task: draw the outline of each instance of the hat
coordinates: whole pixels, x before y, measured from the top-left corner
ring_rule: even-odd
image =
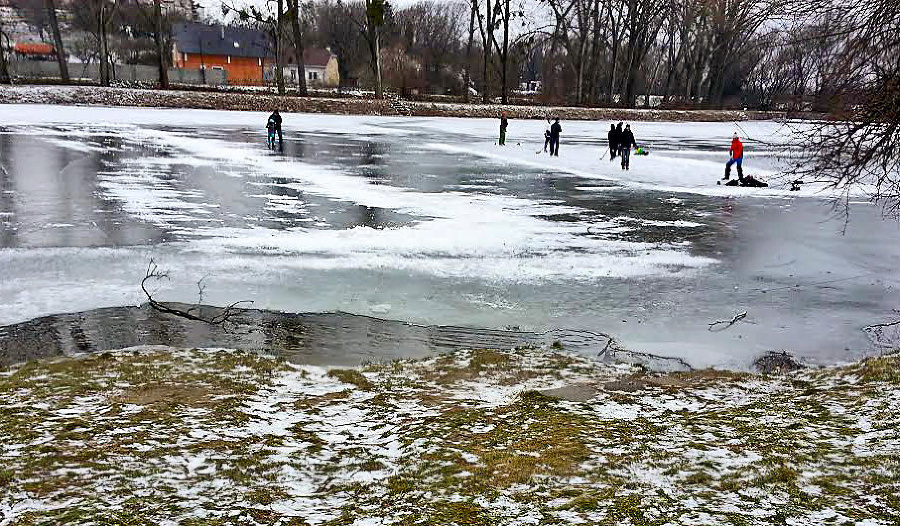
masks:
[[[739,133],[735,132],[734,131],[733,138],[738,138],[738,134]]]

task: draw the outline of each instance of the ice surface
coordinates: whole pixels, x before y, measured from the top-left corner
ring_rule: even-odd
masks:
[[[898,231],[867,204],[855,205],[849,229],[831,218],[831,194],[815,183],[790,193],[778,173],[788,154],[784,126],[773,122],[713,123],[631,123],[638,140],[652,151],[647,157],[634,156],[627,173],[603,156],[608,122],[564,122],[560,158],[543,155],[543,121],[511,121],[507,148],[495,146],[495,120],[285,115],[286,155],[273,155],[262,146],[266,113],[187,110],[0,105],[0,164],[4,178],[0,202],[0,324],[52,313],[142,302],[138,284],[152,256],[172,277],[155,285],[163,299],[196,301],[197,280],[205,276],[205,301],[222,304],[248,298],[257,307],[297,311],[347,311],[427,323],[543,329],[559,326],[614,333],[634,348],[685,357],[695,365],[744,365],[759,352],[784,348],[823,362],[869,352],[859,327],[890,311],[889,289],[900,284]],[[733,131],[746,139],[745,173],[770,181],[768,190],[717,186]],[[748,310],[747,322],[722,333],[709,333],[707,322]]]

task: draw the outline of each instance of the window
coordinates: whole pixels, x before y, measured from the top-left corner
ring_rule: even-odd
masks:
[[[310,71],[309,74],[309,80],[318,80],[318,72],[312,71]]]

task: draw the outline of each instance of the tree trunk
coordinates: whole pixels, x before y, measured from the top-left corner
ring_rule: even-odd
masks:
[[[298,91],[300,96],[307,96],[308,94],[304,61],[303,57],[304,51],[300,21],[300,4],[299,0],[288,0],[289,9],[292,11],[291,22],[292,30],[295,43],[295,47],[298,71]]]
[[[489,92],[489,80],[488,75],[491,52],[493,29],[493,15],[490,0],[486,0],[486,16],[487,26],[482,34],[483,46],[483,66],[482,77],[483,81],[482,92],[482,102],[487,105],[490,101]]]
[[[161,0],[154,0],[154,39],[158,58],[159,80],[160,89],[169,90],[168,65],[168,51],[165,45],[165,37],[163,25],[163,19],[161,7]]]
[[[68,84],[70,80],[67,61],[58,22],[55,3],[55,0],[45,0],[45,7],[53,38],[59,67],[60,77],[63,83]]]
[[[375,98],[379,100],[383,98],[383,83],[381,67],[380,52],[380,34],[379,27],[374,22],[370,22],[370,30],[372,33],[372,44],[371,48],[372,58],[372,65],[375,83]]]
[[[509,31],[510,13],[509,0],[504,0],[504,5],[505,9],[503,22],[504,26],[503,47],[501,57],[501,88],[502,90],[501,101],[504,105],[508,104],[508,70],[509,42]]]
[[[276,56],[275,73],[275,77],[277,89],[277,93],[282,96],[285,94],[284,73],[283,24],[284,0],[278,0],[277,5],[277,12],[275,32],[275,52]]]
[[[616,80],[618,56],[618,43],[614,32],[613,34],[613,41],[611,47],[611,57],[610,74],[607,93],[608,104],[613,106],[614,100],[615,80]]]
[[[11,84],[11,76],[9,71],[4,43],[4,40],[8,40],[2,26],[2,20],[0,20],[0,83],[7,84]]]
[[[107,17],[106,0],[101,0],[98,12],[99,59],[99,63],[100,85],[106,87],[110,86],[110,69],[107,30]]]
[[[469,92],[471,81],[471,50],[473,45],[475,28],[476,4],[472,1],[471,8],[470,21],[468,39],[466,49],[466,64],[464,74],[464,100],[467,104],[471,98]]]

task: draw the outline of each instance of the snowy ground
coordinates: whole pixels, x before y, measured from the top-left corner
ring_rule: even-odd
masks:
[[[897,356],[874,359],[853,366],[766,377],[708,371],[662,376],[605,365],[557,350],[461,351],[434,359],[373,364],[358,370],[297,366],[249,353],[160,348],[123,351],[56,361],[33,361],[0,375],[0,525],[65,524],[381,525],[431,524],[524,525],[528,524],[667,525],[891,525],[900,522],[900,381]]]
[[[142,302],[138,284],[152,256],[172,278],[157,291],[164,300],[196,301],[197,280],[204,278],[204,302],[222,304],[248,298],[257,307],[299,312],[340,310],[424,323],[538,330],[561,327],[613,333],[629,348],[683,357],[696,366],[744,367],[763,351],[787,349],[813,362],[834,363],[874,352],[859,328],[891,314],[894,287],[900,283],[900,231],[868,204],[853,205],[849,228],[831,216],[830,196],[814,183],[791,193],[777,177],[783,130],[777,123],[634,123],[635,134],[653,153],[634,159],[628,172],[601,158],[608,123],[564,122],[561,158],[539,154],[544,122],[512,121],[507,148],[496,147],[494,120],[285,115],[286,155],[272,155],[262,147],[264,113],[10,105],[0,106],[0,269],[0,324],[47,314]],[[773,183],[768,190],[717,187],[733,130],[747,138],[746,172]],[[741,324],[719,333],[707,331],[708,323],[745,310],[750,314]]]

